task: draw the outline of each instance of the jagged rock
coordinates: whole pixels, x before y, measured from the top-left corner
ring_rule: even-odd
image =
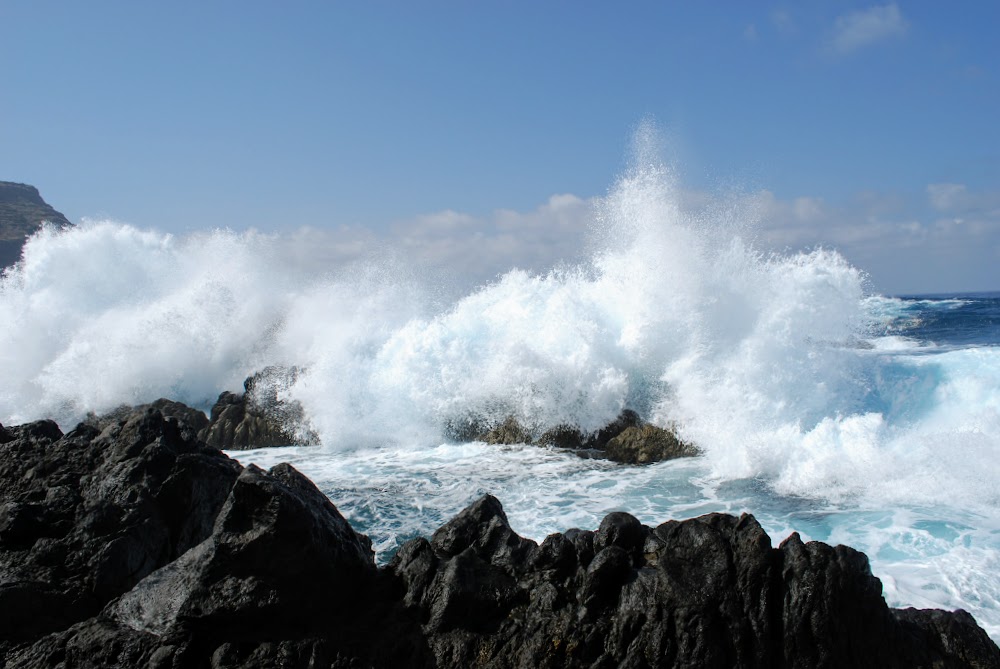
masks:
[[[390,648],[352,650],[355,633],[339,637],[330,631],[373,625],[369,616],[382,616],[395,600],[382,594],[368,537],[356,534],[328,499],[310,481],[286,464],[267,471],[241,465],[191,437],[192,427],[149,406],[113,420],[105,416],[103,430],[85,422],[63,437],[56,434],[49,420],[10,429],[15,438],[0,445],[0,667],[24,667],[241,666],[335,666],[339,658],[386,657],[384,665],[400,664]],[[402,644],[408,637],[405,613],[391,629]],[[361,609],[355,604],[371,596],[372,604]],[[420,652],[418,643],[405,652]]]
[[[244,383],[244,393],[239,395],[226,391],[221,394],[212,409],[208,424],[199,430],[198,436],[211,446],[229,450],[241,450],[280,446],[315,444],[318,438],[308,427],[301,404],[282,399],[279,393],[294,384],[299,372],[297,368],[268,367],[246,379]]]
[[[209,420],[202,411],[189,407],[185,404],[164,398],[160,398],[152,403],[134,406],[123,405],[101,416],[90,414],[85,421],[99,430],[103,430],[112,424],[126,422],[129,417],[137,412],[141,412],[151,408],[159,411],[164,418],[176,418],[183,431],[187,431],[184,436],[187,441],[196,438],[198,434],[209,426]]]
[[[803,542],[794,534],[776,549],[753,517],[713,514],[649,528],[625,512],[610,513],[595,531],[575,529],[549,536],[539,545],[514,533],[498,500],[486,494],[426,539],[408,541],[384,569],[374,567],[369,539],[356,533],[322,493],[289,465],[245,468],[197,440],[183,406],[162,405],[173,417],[154,407],[82,424],[64,436],[49,420],[2,429],[10,439],[0,445],[0,667],[510,667],[1000,667],[1000,650],[966,612],[889,610],[864,555],[847,547]]]
[[[265,472],[251,464],[240,473],[217,517],[208,538],[166,566],[146,577],[105,612],[124,627],[162,637],[175,632],[205,636],[215,629],[268,627],[271,634],[298,635],[306,631],[321,633],[324,628],[349,615],[352,602],[363,594],[376,573],[369,539],[355,533],[331,503],[309,480],[285,463]]]
[[[630,426],[608,441],[604,452],[609,459],[619,462],[631,464],[644,464],[677,458],[697,455],[698,451],[692,446],[682,441],[671,431],[648,423],[640,426]]]
[[[651,530],[626,513],[609,514],[596,533],[576,530],[550,536],[539,546],[519,538],[510,530],[498,501],[486,495],[439,531],[432,542],[417,538],[402,547],[388,568],[403,582],[405,604],[417,612],[438,666],[543,667],[583,666],[678,667],[1000,667],[1000,651],[965,612],[892,612],[881,597],[881,583],[871,575],[865,556],[850,549],[813,542],[804,545],[795,535],[776,549],[752,516],[713,514],[686,521],[671,521]]]
[[[64,437],[52,421],[41,421],[9,430],[16,438],[0,445],[0,621],[0,646],[57,630],[96,615],[109,600],[125,592],[158,567],[167,564],[206,537],[238,471],[238,464],[196,442],[183,439],[178,421],[165,419],[159,411],[150,408],[99,430],[83,423]]]

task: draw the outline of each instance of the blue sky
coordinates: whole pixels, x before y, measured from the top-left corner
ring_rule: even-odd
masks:
[[[587,201],[605,193],[625,164],[630,133],[643,118],[656,118],[688,192],[740,192],[761,215],[761,243],[777,249],[834,246],[871,275],[874,289],[894,293],[1000,289],[1000,11],[998,2],[621,3],[325,2],[91,3],[6,0],[0,4],[0,53],[6,74],[0,92],[0,179],[31,183],[72,220],[100,216],[177,233],[214,226],[293,233],[301,227],[341,231],[350,238],[439,235],[447,228],[456,238],[449,260],[469,252],[457,237],[511,235],[525,219],[531,229],[509,244],[507,261],[537,267],[576,248],[574,217],[585,215]]]

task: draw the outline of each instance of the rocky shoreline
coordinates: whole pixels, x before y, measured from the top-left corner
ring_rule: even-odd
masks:
[[[237,463],[202,439],[205,416],[180,404],[164,401],[86,422],[64,435],[51,420],[0,429],[0,667],[910,667],[1000,667],[1000,650],[968,613],[888,608],[864,555],[852,549],[789,538],[776,548],[752,516],[709,515],[648,528],[626,513],[610,513],[595,530],[571,529],[536,543],[513,533],[498,499],[485,495],[433,534],[407,542],[386,567],[376,567],[368,538],[355,532],[334,506],[309,480],[285,463],[266,471]]]
[[[314,445],[320,440],[311,427],[300,404],[283,398],[282,393],[293,385],[300,372],[298,368],[268,367],[245,378],[243,393],[222,392],[207,417],[198,411],[169,400],[161,399],[147,406],[158,408],[166,415],[185,419],[195,430],[198,437],[209,445],[225,450],[243,450],[294,445]],[[582,457],[598,457],[626,464],[644,464],[697,455],[699,450],[682,440],[671,430],[644,422],[636,412],[625,408],[615,420],[589,434],[573,425],[559,425],[538,431],[537,436],[510,416],[498,421],[474,417],[450,421],[443,427],[447,436],[458,441],[482,441],[489,444],[531,444],[568,450]],[[92,416],[90,422],[99,426],[108,419],[127,414],[134,407],[123,407],[105,417]]]

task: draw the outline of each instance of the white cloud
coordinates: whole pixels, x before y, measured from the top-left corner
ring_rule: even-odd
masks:
[[[904,36],[908,29],[908,24],[895,2],[884,6],[874,6],[867,9],[849,13],[836,19],[831,45],[835,52],[841,54],[851,53],[884,40]]]
[[[928,184],[925,198],[866,192],[848,201],[832,202],[813,196],[782,198],[767,190],[725,198],[704,191],[680,190],[677,205],[693,219],[751,235],[762,251],[796,251],[821,246],[840,250],[849,260],[873,276],[875,289],[891,292],[938,292],[950,290],[1000,288],[995,259],[1000,255],[1000,191],[973,190],[961,184]],[[288,238],[283,253],[302,260],[296,266],[315,272],[350,271],[352,260],[404,268],[460,291],[492,279],[514,267],[542,273],[559,264],[585,261],[588,252],[595,210],[594,201],[568,194],[556,195],[530,211],[501,209],[481,217],[448,209],[399,221],[382,234],[361,226],[344,226],[329,231],[304,228]]]
[[[582,256],[587,232],[592,219],[592,203],[573,195],[555,195],[533,211],[497,210],[487,217],[477,218],[452,212],[444,212],[397,223],[392,228],[392,242],[401,244],[430,264],[452,268],[475,280],[488,280],[513,267],[542,272],[559,262],[577,260]],[[449,222],[460,221],[461,225],[442,225],[442,218]]]
[[[744,28],[743,35],[744,39],[750,42],[756,42],[758,39],[758,32],[755,24],[751,23]]]
[[[805,249],[821,246],[837,248],[852,262],[872,275],[875,289],[898,293],[943,292],[953,290],[994,290],[1000,288],[1000,274],[996,269],[996,259],[1000,254],[1000,192],[972,190],[961,184],[940,183],[927,186],[927,200],[866,192],[848,202],[833,204],[815,197],[779,198],[769,191],[762,191],[746,196],[745,205],[757,221],[757,241],[763,248],[781,251]]]

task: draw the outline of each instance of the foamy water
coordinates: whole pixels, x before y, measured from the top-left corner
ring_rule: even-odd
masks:
[[[69,231],[44,230],[29,241],[22,264],[0,280],[0,423],[11,424],[52,416],[67,428],[86,413],[168,396],[206,409],[221,390],[238,390],[246,374],[269,365],[295,365],[304,370],[287,394],[302,405],[323,447],[241,455],[264,464],[287,458],[313,478],[389,553],[403,538],[430,531],[483,491],[502,499],[517,530],[535,538],[572,526],[594,527],[609,509],[627,509],[649,524],[715,510],[754,512],[777,540],[797,529],[807,537],[849,544],[868,552],[893,604],[968,608],[996,638],[1000,625],[1000,510],[1000,350],[994,345],[936,345],[920,338],[920,322],[905,320],[906,303],[867,294],[864,274],[831,250],[775,255],[754,246],[752,214],[722,199],[695,211],[681,209],[676,177],[670,168],[643,152],[593,213],[590,260],[538,275],[516,270],[452,299],[457,288],[435,284],[419,266],[390,255],[316,271],[322,249],[292,248],[288,239],[218,230],[177,238],[112,222],[91,222]],[[698,459],[637,469],[584,460],[546,449],[447,443],[445,425],[458,420],[515,418],[534,432],[562,422],[596,429],[625,408],[632,407],[657,424],[672,425],[704,452]]]

